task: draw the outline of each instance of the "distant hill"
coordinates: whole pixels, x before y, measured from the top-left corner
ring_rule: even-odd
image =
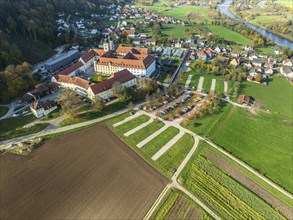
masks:
[[[10,64],[16,64],[27,60],[23,48],[28,49],[22,45],[26,38],[28,43],[32,43],[32,47],[35,47],[34,42],[38,45],[43,45],[47,54],[50,54],[50,50],[54,44],[55,46],[61,43],[59,39],[56,38],[57,31],[55,23],[55,19],[57,18],[58,12],[63,12],[67,14],[78,12],[82,15],[86,17],[90,16],[91,13],[103,13],[109,4],[119,2],[119,0],[38,0],[0,0],[0,71]]]

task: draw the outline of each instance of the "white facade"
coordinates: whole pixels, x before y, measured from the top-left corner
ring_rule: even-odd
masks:
[[[156,67],[156,61],[154,60],[147,68],[147,69],[134,68],[122,66],[114,66],[110,64],[108,65],[97,65],[96,61],[95,63],[94,61],[94,68],[96,72],[103,74],[110,75],[121,70],[126,69],[130,71],[131,73],[137,77],[150,77],[153,72],[155,71]]]
[[[41,108],[36,110],[31,106],[30,108],[32,113],[38,118],[40,118],[46,115],[48,115],[48,114],[58,108],[56,107],[58,106],[55,106],[51,108],[46,110],[43,108]]]
[[[88,92],[88,97],[93,100],[97,97],[99,97],[104,100],[109,98],[114,97],[113,89],[111,88],[107,90],[97,94],[94,94],[92,90],[91,89],[90,87],[87,92]],[[121,84],[122,86],[127,88],[132,87],[136,85],[137,85],[137,78],[135,78],[133,79],[122,84]]]

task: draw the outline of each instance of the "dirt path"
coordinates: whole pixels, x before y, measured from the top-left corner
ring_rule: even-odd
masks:
[[[270,204],[275,208],[279,210],[281,214],[282,214],[288,219],[292,219],[293,217],[293,209],[273,195],[252,180],[244,173],[236,168],[232,166],[224,160],[215,155],[211,153],[204,153],[205,157],[212,162],[220,169],[224,172],[231,176],[237,181],[243,185]]]
[[[155,161],[159,158],[173,146],[185,133],[184,131],[180,131],[178,134],[167,143],[157,152],[153,155],[151,159]]]
[[[204,81],[204,77],[201,76],[199,80],[198,87],[197,88],[197,92],[201,92],[202,90],[203,83]]]
[[[138,131],[150,124],[154,121],[151,117],[149,120],[149,121],[146,122],[140,125],[129,131],[124,134],[124,136],[128,137],[129,136],[132,134],[133,134]]]

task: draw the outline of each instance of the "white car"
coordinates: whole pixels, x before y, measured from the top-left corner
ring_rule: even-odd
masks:
[[[16,117],[20,115],[18,114],[13,114],[12,117]]]

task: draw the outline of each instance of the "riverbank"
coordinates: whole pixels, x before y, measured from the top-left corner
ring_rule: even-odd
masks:
[[[282,36],[278,35],[280,33],[273,33],[256,25],[250,23],[235,15],[236,14],[234,11],[234,13],[229,9],[231,4],[232,0],[225,0],[218,7],[221,13],[231,18],[242,22],[248,26],[250,28],[260,33],[262,36],[266,37],[271,40],[277,45],[290,48],[292,51],[293,49],[292,39],[288,39]]]
[[[283,38],[291,43],[293,43],[293,39],[289,38],[289,37],[278,32],[272,31],[274,30],[269,30],[264,27],[259,25],[259,24],[252,23],[249,21],[242,18],[235,14],[237,13],[230,7],[228,7],[228,9],[236,18],[245,23],[249,23],[248,24],[256,27],[259,28],[263,29],[265,31],[278,36],[282,38]]]

